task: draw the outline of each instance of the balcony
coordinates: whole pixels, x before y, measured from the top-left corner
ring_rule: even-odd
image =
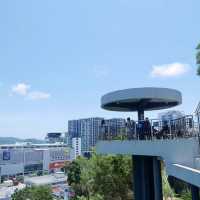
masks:
[[[101,129],[101,133],[99,136],[99,140],[137,140],[161,140],[168,139],[168,140],[172,139],[185,138],[198,137],[199,135],[199,127],[197,122],[194,122],[194,119],[192,115],[188,115],[181,118],[176,119],[172,120],[159,120],[153,119],[149,120],[149,119],[137,121],[131,120],[127,120],[126,125],[126,126],[122,128],[117,133],[113,131],[112,131],[110,127],[102,123]]]

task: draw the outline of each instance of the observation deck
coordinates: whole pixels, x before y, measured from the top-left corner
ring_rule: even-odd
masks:
[[[195,124],[192,116],[185,116],[175,120],[150,120],[144,117],[144,111],[160,110],[173,107],[182,104],[182,96],[180,92],[174,89],[149,87],[147,88],[135,88],[117,91],[109,93],[103,96],[101,100],[101,108],[112,111],[131,112],[138,112],[138,121],[128,120],[126,127],[120,135],[113,135],[107,131],[102,123],[102,133],[99,137],[99,141],[97,144],[97,153],[102,154],[113,154],[132,155],[134,166],[133,172],[134,182],[134,200],[159,200],[163,199],[162,191],[161,160],[165,163],[167,174],[173,176],[186,182],[191,185],[192,195],[194,200],[199,200],[200,174],[200,155],[199,134],[199,130]]]
[[[96,149],[99,154],[108,154],[115,155],[119,154],[124,155],[129,155],[150,156],[157,157],[165,163],[167,173],[169,176],[173,176],[179,179],[196,186],[200,188],[200,156],[199,133],[198,125],[194,122],[192,114],[175,120],[162,121],[156,120],[150,120],[150,129],[146,129],[139,124],[144,124],[144,121],[137,121],[131,124],[133,126],[127,124],[127,127],[121,131],[121,134],[115,135],[111,133],[105,131],[104,125],[102,125],[102,131],[97,144]]]

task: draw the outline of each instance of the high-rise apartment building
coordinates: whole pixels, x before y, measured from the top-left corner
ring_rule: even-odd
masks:
[[[184,113],[179,111],[174,110],[170,110],[159,114],[158,117],[161,121],[166,121],[178,119],[183,117],[184,115]]]
[[[71,138],[71,142],[73,137],[80,137],[81,139],[81,149],[82,153],[88,152],[92,150],[90,149],[95,146],[97,142],[99,136],[105,132],[106,131],[116,135],[120,134],[122,130],[125,126],[125,120],[120,118],[112,119],[105,120],[104,118],[100,118],[96,117],[97,118],[89,118],[76,120],[72,120],[68,121],[68,132],[69,136],[67,137]]]
[[[126,120],[121,118],[115,118],[111,119],[107,119],[103,121],[102,126],[103,127],[105,128],[102,130],[104,133],[108,133],[109,135],[116,136],[121,135],[124,131],[125,133],[126,125]]]
[[[103,118],[86,118],[88,119],[70,120],[68,123],[68,133],[72,141],[72,138],[79,137],[81,138],[81,149],[82,153],[91,151],[91,148],[95,146],[98,138],[98,136],[101,132],[101,125]]]

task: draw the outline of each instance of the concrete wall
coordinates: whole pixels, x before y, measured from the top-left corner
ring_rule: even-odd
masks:
[[[161,140],[144,140],[126,141],[128,140],[122,141],[113,140],[111,141],[102,141],[98,142],[96,149],[98,154],[112,154],[117,155],[115,154],[128,155],[137,155],[156,156],[161,158],[165,162],[168,175],[172,175],[189,183],[192,183],[200,188],[200,170],[197,161],[200,160],[200,155],[199,142],[198,138],[189,138],[187,139]]]
[[[148,140],[144,140],[126,141],[128,140],[120,141],[116,140],[108,141],[102,141],[98,142],[97,147],[97,152],[100,154],[113,154],[134,155],[138,155],[157,156],[162,157],[166,162],[173,163],[177,163],[184,164],[189,166],[194,167],[194,158],[198,156],[199,154],[199,150],[198,139],[194,138],[188,138],[190,139],[185,139],[163,140],[154,140],[150,141]]]
[[[2,165],[0,166],[1,168],[1,176],[6,175],[13,175],[23,173],[24,167],[23,168],[23,163],[19,164],[12,164]]]

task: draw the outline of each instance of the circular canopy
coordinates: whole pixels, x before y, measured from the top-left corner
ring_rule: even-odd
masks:
[[[101,100],[101,107],[107,110],[116,111],[128,111],[126,112],[133,111],[143,110],[145,111],[165,109],[179,105],[182,103],[182,96],[180,92],[174,89],[162,88],[147,87],[145,88],[135,88],[123,90],[121,90],[109,93],[103,96]]]

